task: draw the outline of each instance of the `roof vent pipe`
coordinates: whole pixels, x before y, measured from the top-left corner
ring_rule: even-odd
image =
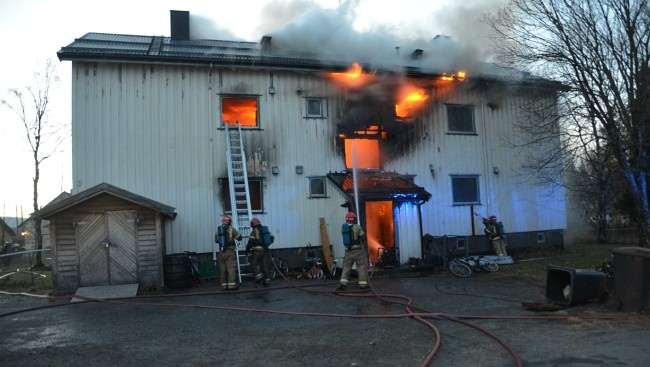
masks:
[[[190,40],[190,26],[189,11],[170,10],[170,20],[171,36],[172,40]]]
[[[271,43],[272,37],[268,35],[264,35],[261,39],[260,43],[262,52],[265,53],[270,52],[271,47]]]

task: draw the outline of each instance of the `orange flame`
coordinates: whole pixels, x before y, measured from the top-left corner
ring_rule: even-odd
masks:
[[[398,100],[395,106],[395,115],[401,119],[407,119],[413,117],[424,108],[429,98],[428,92],[424,89],[410,84],[404,84],[398,92]]]
[[[360,88],[374,80],[374,75],[369,74],[363,72],[361,65],[355,62],[353,63],[349,69],[344,72],[332,72],[328,73],[328,77],[335,83],[340,86],[349,88],[356,89]]]

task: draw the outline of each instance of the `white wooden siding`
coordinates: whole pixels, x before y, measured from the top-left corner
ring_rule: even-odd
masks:
[[[345,210],[340,205],[346,200],[331,182],[327,181],[328,198],[308,199],[308,177],[344,169],[343,159],[336,143],[336,124],[340,117],[340,94],[318,73],[273,71],[274,94],[268,94],[271,72],[258,70],[186,66],[73,62],[73,141],[73,179],[75,192],[106,182],[173,206],[178,212],[177,220],[166,222],[167,253],[189,250],[204,252],[212,251],[214,230],[223,211],[217,178],[226,177],[224,133],[220,128],[220,94],[251,94],[259,96],[260,130],[244,131],[251,176],[264,176],[264,213],[257,216],[274,232],[277,247],[293,247],[319,243],[318,217],[325,217],[337,257],[343,253],[339,229]],[[431,200],[422,206],[423,233],[461,235],[470,233],[469,207],[452,205],[450,174],[479,174],[482,205],[476,208],[481,215],[496,214],[505,223],[507,232],[565,228],[564,190],[525,183],[517,173],[522,164],[522,154],[515,154],[505,140],[514,136],[513,126],[522,97],[507,95],[499,100],[498,108],[493,111],[485,105],[493,96],[459,87],[454,93],[432,100],[422,121],[418,122],[416,141],[404,156],[390,158],[384,169],[417,175],[414,181],[432,194]],[[477,136],[447,135],[445,102],[474,104]],[[327,97],[328,113],[326,119],[305,119],[304,97]],[[413,244],[413,250],[399,249],[404,256],[421,251],[414,231],[400,231]],[[302,176],[295,173],[296,164],[305,167]],[[272,166],[279,166],[279,175],[271,175]],[[493,165],[500,169],[499,176],[492,173]],[[435,178],[430,174],[429,165],[435,167]]]

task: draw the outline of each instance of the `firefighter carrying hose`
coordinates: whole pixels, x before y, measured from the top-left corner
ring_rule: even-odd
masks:
[[[236,260],[235,241],[241,240],[241,236],[231,224],[232,220],[230,216],[224,215],[222,219],[222,225],[218,227],[217,235],[215,236],[215,240],[219,245],[219,266],[221,285],[224,290],[234,290],[238,289],[238,285],[236,281]]]
[[[503,233],[502,227],[497,220],[496,216],[492,215],[487,218],[483,218],[484,232],[488,239],[491,243],[494,251],[498,256],[507,256],[505,240],[504,242],[503,237]]]
[[[252,269],[255,273],[255,281],[264,285],[264,286],[268,286],[270,282],[270,260],[269,247],[273,241],[273,237],[270,233],[267,227],[262,225],[261,221],[257,218],[253,218],[250,223],[252,229],[246,249],[250,256]]]
[[[358,279],[359,288],[368,289],[368,255],[364,244],[365,234],[361,226],[355,223],[356,219],[356,214],[352,212],[348,212],[345,217],[346,223],[342,225],[342,230],[343,242],[346,248],[345,257],[344,257],[342,274],[338,290],[345,290],[349,282],[349,277],[353,264],[357,263]]]

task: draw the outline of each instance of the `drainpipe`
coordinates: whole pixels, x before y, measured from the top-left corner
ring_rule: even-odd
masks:
[[[421,255],[422,260],[424,257],[424,250],[423,231],[422,216],[421,211],[421,207],[422,203],[418,203],[417,205],[418,217],[420,237]]]

